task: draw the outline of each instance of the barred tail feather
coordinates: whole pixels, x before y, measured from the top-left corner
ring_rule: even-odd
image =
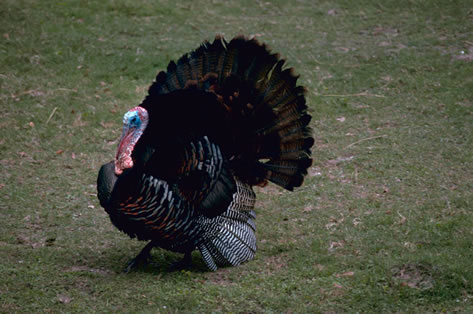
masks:
[[[227,210],[221,215],[212,219],[206,218],[202,218],[201,224],[206,233],[202,236],[202,240],[197,246],[202,255],[203,260],[210,270],[215,270],[219,267],[228,266],[236,266],[253,259],[256,251],[255,220],[255,214],[252,209],[255,201],[255,195],[250,186],[237,181],[237,192],[233,194],[233,200]]]
[[[219,232],[216,237],[207,241],[201,243],[197,246],[201,253],[204,261],[210,270],[215,270],[219,267],[228,266],[236,266],[253,259],[256,251],[256,241],[255,230],[250,226],[254,225],[254,222],[243,222],[236,220],[221,223]],[[252,210],[249,220],[255,220],[255,215]]]

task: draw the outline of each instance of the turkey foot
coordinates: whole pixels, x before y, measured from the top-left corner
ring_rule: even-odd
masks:
[[[169,268],[170,271],[178,271],[191,268],[192,263],[192,259],[191,252],[186,252],[182,260],[179,261],[172,264],[171,265]]]
[[[150,255],[150,253],[151,249],[156,245],[151,240],[141,251],[137,256],[130,261],[124,270],[125,273],[129,273],[130,271],[134,270],[140,265],[147,265],[149,261]]]

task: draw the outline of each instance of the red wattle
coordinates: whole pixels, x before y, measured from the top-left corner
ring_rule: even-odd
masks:
[[[131,157],[131,152],[132,154],[134,144],[132,140],[133,138],[133,130],[129,130],[122,138],[119,144],[117,151],[115,162],[115,171],[116,175],[122,174],[124,170],[133,167],[133,161]]]

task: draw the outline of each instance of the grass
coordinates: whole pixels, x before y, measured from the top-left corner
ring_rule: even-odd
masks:
[[[473,273],[471,269],[473,238],[472,196],[473,64],[473,7],[469,1],[262,1],[88,1],[3,1],[0,11],[0,81],[1,87],[0,102],[0,230],[0,312],[81,312],[85,311],[166,312],[473,312]],[[256,260],[241,266],[208,273],[198,255],[194,254],[195,267],[189,271],[168,272],[166,268],[180,256],[161,250],[153,250],[153,265],[127,275],[120,271],[144,244],[128,238],[114,229],[95,197],[95,181],[99,166],[113,157],[120,131],[122,114],[141,101],[158,70],[218,32],[229,38],[240,33],[256,36],[287,58],[301,76],[300,82],[307,87],[315,139],[314,162],[303,188],[291,194],[275,187],[259,189],[257,206],[259,249]]]

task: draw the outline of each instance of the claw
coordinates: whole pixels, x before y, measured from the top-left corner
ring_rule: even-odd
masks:
[[[149,262],[151,249],[155,246],[153,242],[151,241],[146,245],[136,257],[132,259],[124,269],[124,273],[129,273],[139,267],[137,266],[143,265],[147,265]]]

